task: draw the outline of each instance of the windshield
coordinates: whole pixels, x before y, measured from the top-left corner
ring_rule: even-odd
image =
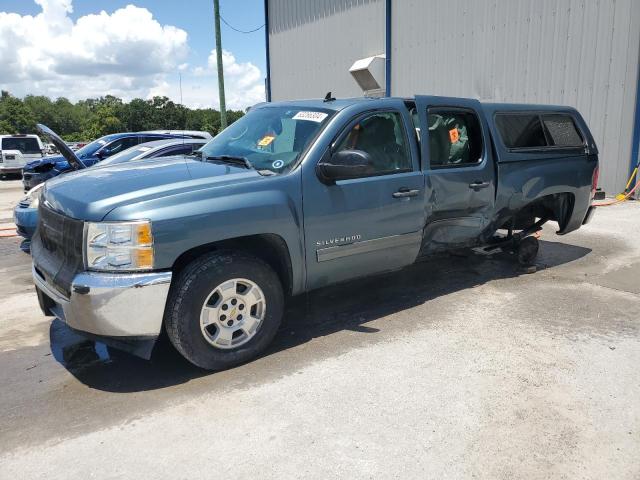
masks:
[[[100,148],[106,144],[109,140],[109,137],[105,136],[94,141],[86,145],[75,152],[75,153],[80,159],[90,157]]]
[[[227,156],[246,158],[256,170],[269,170],[275,173],[282,173],[293,166],[301,154],[320,129],[328,120],[333,112],[332,110],[282,106],[255,108],[228,127],[202,148],[203,158]]]
[[[152,148],[148,146],[136,146],[125,150],[106,159],[98,164],[102,166],[107,165],[111,165],[126,162],[133,159],[138,156],[143,154]]]
[[[19,151],[23,154],[40,154],[41,150],[38,142],[36,138],[30,137],[8,137],[2,139],[2,145],[0,150],[15,150]]]

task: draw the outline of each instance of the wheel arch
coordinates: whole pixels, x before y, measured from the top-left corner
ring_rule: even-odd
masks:
[[[259,258],[267,263],[277,274],[281,282],[283,290],[286,295],[291,295],[293,290],[293,271],[291,257],[286,241],[278,234],[257,234],[231,238],[196,246],[182,253],[174,262],[171,269],[177,275],[185,266],[195,259],[205,254],[218,250],[227,250],[244,252]]]
[[[559,226],[558,234],[562,234],[565,230],[571,220],[574,211],[576,199],[574,193],[570,192],[559,192],[545,195],[534,199],[514,211],[512,211],[504,223],[514,221],[514,228],[518,230],[526,228],[529,223],[535,223],[535,218],[544,218],[557,222]]]

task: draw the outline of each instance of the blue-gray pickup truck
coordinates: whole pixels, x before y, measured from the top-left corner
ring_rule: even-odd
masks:
[[[534,234],[547,221],[557,222],[559,235],[574,231],[590,219],[598,174],[598,152],[591,134],[580,113],[569,107],[481,103],[471,99],[419,96],[412,98],[386,98],[330,99],[259,104],[191,156],[167,157],[79,171],[49,181],[41,191],[38,228],[32,242],[33,276],[43,313],[54,315],[82,334],[147,358],[163,328],[176,349],[194,364],[213,371],[245,362],[263,351],[277,334],[287,298],[314,289],[360,277],[399,269],[435,252],[461,248],[510,246],[525,264],[533,260],[538,250]]]

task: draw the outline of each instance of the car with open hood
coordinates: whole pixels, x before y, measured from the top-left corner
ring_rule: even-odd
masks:
[[[88,144],[74,152],[77,158],[87,167],[91,166],[109,157],[139,144],[169,138],[194,138],[192,134],[188,134],[133,132],[117,133],[104,136]],[[57,155],[44,158],[27,163],[23,169],[23,184],[25,192],[39,184],[49,179],[76,169],[63,155]],[[67,150],[72,151],[66,143],[62,142]],[[61,153],[60,147],[56,144],[56,146]]]
[[[95,164],[90,168],[99,168],[104,166],[130,162],[147,158],[189,155],[196,151],[206,143],[204,139],[181,138],[168,138],[137,145]],[[29,242],[36,228],[38,220],[38,209],[40,194],[44,183],[40,183],[27,192],[24,198],[20,200],[14,209],[13,215],[17,233],[25,239],[21,246],[24,251],[29,251]],[[65,160],[75,170],[85,168],[84,162],[80,160],[75,152],[52,131],[43,125],[38,125],[44,136],[53,138],[55,134],[57,144],[63,143],[68,148],[63,151]]]

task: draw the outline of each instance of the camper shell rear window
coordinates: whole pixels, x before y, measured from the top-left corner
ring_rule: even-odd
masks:
[[[495,123],[504,144],[509,150],[569,149],[585,147],[585,141],[571,115],[566,113],[516,112],[498,112],[495,116]]]

